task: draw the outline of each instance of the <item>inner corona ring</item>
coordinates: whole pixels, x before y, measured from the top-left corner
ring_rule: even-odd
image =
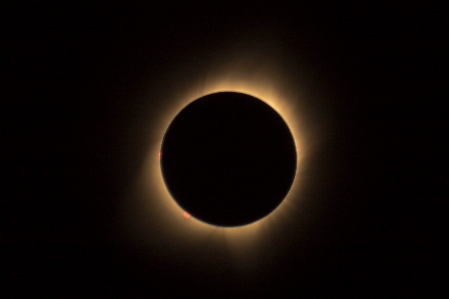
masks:
[[[297,154],[294,139],[290,130],[283,118],[272,108],[261,100],[246,94],[235,92],[218,92],[201,97],[189,104],[176,115],[165,132],[160,152],[160,162],[163,179],[169,192],[178,205],[184,210],[186,214],[208,224],[225,227],[232,227],[250,224],[268,215],[279,206],[288,193],[294,181],[297,164]]]

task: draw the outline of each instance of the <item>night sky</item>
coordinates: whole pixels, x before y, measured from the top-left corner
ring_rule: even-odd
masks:
[[[235,1],[224,4],[202,3],[129,4],[115,5],[104,2],[95,4],[5,1],[1,7],[1,120],[1,214],[2,298],[36,297],[82,298],[191,297],[285,297],[292,293],[302,297],[388,298],[399,297],[443,298],[447,296],[447,265],[448,226],[446,202],[448,198],[447,147],[445,140],[448,134],[446,101],[448,78],[447,14],[441,2],[354,2],[309,5],[265,4]],[[297,115],[303,122],[310,146],[304,159],[304,178],[296,213],[276,229],[277,235],[261,244],[262,258],[251,259],[255,270],[246,272],[237,266],[233,256],[217,244],[217,256],[196,250],[169,250],[169,245],[133,237],[123,218],[126,203],[133,200],[133,184],[139,176],[149,148],[160,142],[150,137],[174,98],[223,65],[229,55],[236,59],[249,56],[253,62],[247,69],[270,62],[282,71],[287,90],[298,90],[302,111]],[[150,223],[162,225],[156,213]]]

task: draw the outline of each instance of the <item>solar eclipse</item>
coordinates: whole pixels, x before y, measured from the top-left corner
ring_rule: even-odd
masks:
[[[312,96],[312,100],[306,98],[308,91],[304,88],[308,80],[296,81],[303,76],[297,73],[292,73],[274,60],[261,62],[269,54],[259,50],[241,51],[236,55],[217,55],[217,59],[198,69],[196,75],[179,75],[179,68],[167,73],[166,85],[158,86],[149,99],[160,100],[160,106],[148,117],[146,133],[142,138],[147,140],[148,149],[142,162],[141,173],[130,190],[124,217],[131,241],[144,251],[148,248],[158,251],[164,256],[171,252],[169,256],[189,253],[190,257],[182,262],[205,261],[205,254],[219,255],[223,258],[229,254],[258,260],[258,254],[265,255],[268,245],[276,241],[279,247],[282,242],[289,243],[289,238],[273,241],[291,228],[291,224],[303,221],[302,211],[305,173],[308,169],[306,159],[317,145],[320,135],[315,124],[322,116],[317,116],[308,106],[313,99],[317,104],[319,99],[316,94]],[[192,210],[186,205],[180,204],[181,199],[176,197],[173,186],[166,182],[168,177],[164,170],[165,156],[163,143],[173,122],[181,112],[200,98],[220,93],[235,94],[253,99],[276,116],[289,136],[290,158],[287,182],[281,190],[279,197],[266,211],[254,205],[259,212],[250,217],[242,214],[238,217],[235,213],[226,213],[227,209],[223,209],[209,218]],[[227,215],[234,215],[236,219],[225,219]],[[306,228],[295,224],[295,230]]]

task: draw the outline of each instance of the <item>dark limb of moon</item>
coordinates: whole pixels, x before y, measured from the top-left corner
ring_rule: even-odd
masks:
[[[204,96],[194,101],[184,108],[174,119],[165,133],[161,149],[161,167],[164,181],[170,193],[179,206],[194,217],[207,223],[219,226],[238,226],[251,223],[266,216],[279,206],[290,190],[296,173],[297,159],[294,139],[286,123],[278,113],[263,101],[245,94],[232,92],[221,92]]]

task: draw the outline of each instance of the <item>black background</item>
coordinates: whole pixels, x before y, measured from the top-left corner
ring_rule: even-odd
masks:
[[[20,4],[13,2],[2,3],[1,15],[2,45],[1,85],[2,225],[2,294],[13,297],[109,297],[250,296],[277,297],[294,293],[306,297],[398,297],[446,297],[447,255],[443,250],[448,236],[445,203],[447,199],[447,111],[443,108],[447,93],[447,14],[442,2],[354,2],[308,5],[242,3],[238,2],[141,5],[134,4],[29,2]],[[139,111],[149,108],[155,117],[163,100],[144,102],[145,84],[168,86],[164,76],[168,69],[187,59],[200,68],[202,59],[211,56],[210,47],[224,47],[243,33],[274,37],[289,46],[291,55],[310,63],[308,67],[315,77],[315,87],[332,86],[323,105],[334,114],[331,137],[318,151],[316,165],[332,165],[331,172],[327,168],[315,169],[326,184],[314,213],[321,214],[320,221],[310,227],[311,243],[301,247],[293,239],[290,248],[275,258],[278,264],[244,279],[234,273],[220,269],[198,270],[160,261],[156,256],[142,256],[119,245],[120,222],[116,219],[125,188],[135,177],[147,146],[130,133],[132,125],[141,122]]]

